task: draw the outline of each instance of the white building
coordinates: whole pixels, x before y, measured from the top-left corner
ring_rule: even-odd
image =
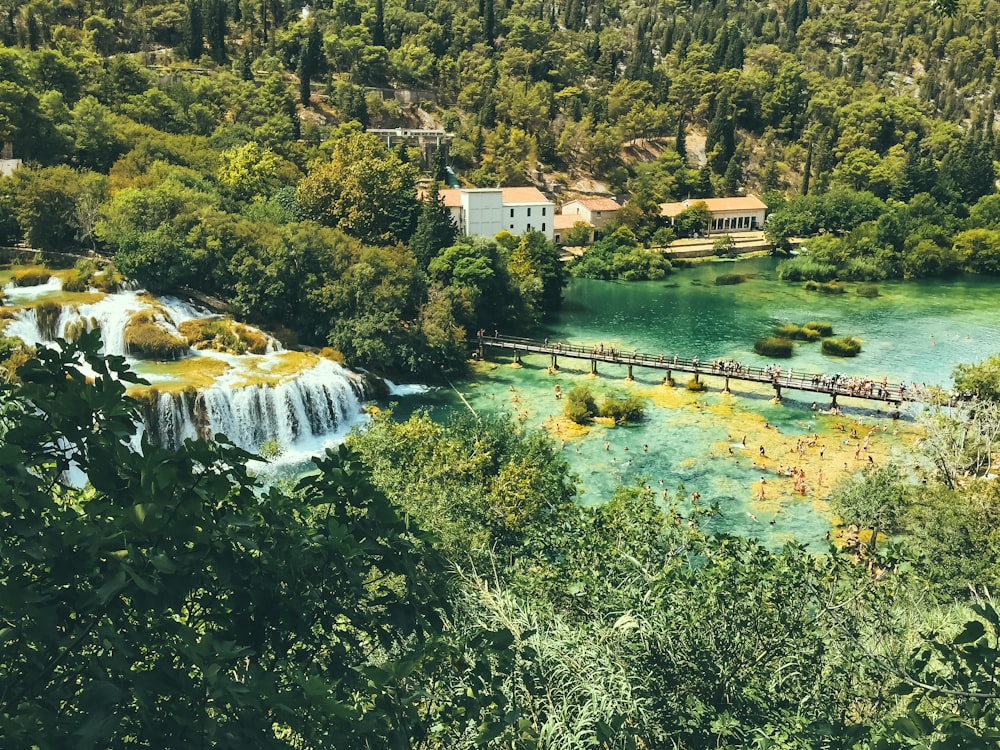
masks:
[[[562,206],[561,213],[565,215],[576,215],[583,221],[589,224],[599,231],[603,229],[616,215],[621,206],[611,198],[582,198],[567,202]]]
[[[758,231],[763,229],[767,208],[765,204],[754,196],[741,197],[692,199],[681,202],[660,204],[660,215],[665,218],[669,218],[672,226],[676,216],[696,203],[704,203],[712,217],[709,232]]]
[[[532,187],[511,188],[477,189],[441,189],[439,193],[445,205],[449,208],[461,235],[492,237],[504,230],[516,235],[531,231],[539,231],[549,239],[553,240],[554,203],[546,198],[540,191]]]

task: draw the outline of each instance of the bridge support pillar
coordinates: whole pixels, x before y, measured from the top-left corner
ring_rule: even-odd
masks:
[[[597,370],[597,360],[592,358],[591,363],[591,374],[593,375],[597,375],[598,371]]]
[[[629,364],[627,367],[627,380],[632,381],[633,379],[633,365]]]
[[[831,408],[836,408],[837,406],[837,394],[835,393],[832,395]]]
[[[558,364],[557,357],[554,353],[552,356],[551,354],[551,368],[554,370],[558,370]]]
[[[776,383],[773,385],[775,392],[775,399],[779,401],[781,400],[781,386]]]
[[[699,378],[700,376],[699,372],[695,371],[694,374],[694,382],[696,383],[700,382]]]
[[[664,384],[672,387],[674,385],[674,381],[672,377],[672,371],[668,368],[666,371],[666,375],[663,382]]]
[[[521,364],[521,356],[519,351],[515,349],[514,352],[514,362],[517,364]]]
[[[731,392],[730,389],[730,380],[729,376],[725,376],[725,382],[724,386],[723,393],[729,394]]]

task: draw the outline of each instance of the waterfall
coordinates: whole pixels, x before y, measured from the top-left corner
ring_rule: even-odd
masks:
[[[283,448],[302,446],[317,438],[330,437],[354,424],[363,414],[364,387],[360,378],[334,362],[318,359],[314,366],[276,384],[255,384],[238,387],[217,384],[195,394],[191,391],[151,393],[145,400],[145,418],[147,432],[154,443],[169,448],[177,447],[187,438],[200,437],[210,439],[220,432],[236,445],[250,451],[257,451],[264,442],[274,440]]]
[[[134,390],[143,418],[142,432],[152,444],[172,449],[193,438],[211,439],[220,432],[239,447],[256,452],[268,441],[276,441],[282,450],[308,455],[321,452],[327,443],[342,437],[350,427],[362,420],[365,388],[362,377],[329,360],[309,354],[285,351],[276,339],[253,328],[255,336],[266,336],[265,353],[237,355],[208,349],[194,351],[182,362],[131,361],[134,369],[152,384],[148,389]],[[171,297],[156,299],[135,289],[106,295],[93,302],[66,304],[40,296],[42,291],[22,294],[25,303],[8,322],[5,334],[18,337],[30,345],[51,345],[56,338],[75,339],[82,331],[101,330],[104,354],[128,356],[124,333],[131,318],[140,312],[170,333],[182,338],[178,328],[184,321],[220,317],[189,303]],[[47,292],[59,292],[57,283],[51,283]],[[197,381],[198,387],[184,384]]]

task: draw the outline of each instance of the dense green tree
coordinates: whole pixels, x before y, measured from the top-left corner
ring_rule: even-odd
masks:
[[[376,135],[355,132],[336,139],[328,161],[314,164],[299,185],[295,197],[305,216],[330,226],[337,227],[366,242],[379,243],[407,242],[414,231],[419,210],[414,184],[416,169],[411,165],[402,163],[395,153],[387,149]]]
[[[899,467],[891,462],[876,467],[870,466],[846,478],[831,491],[831,509],[847,524],[855,524],[863,530],[870,530],[865,546],[870,554],[874,554],[877,547],[877,538],[880,533],[890,534],[897,530],[911,500],[911,493],[906,479]]]
[[[440,197],[438,180],[434,180],[421,202],[421,207],[414,233],[408,244],[422,267],[426,268],[439,251],[453,244],[457,236],[458,231],[450,209],[446,207]]]

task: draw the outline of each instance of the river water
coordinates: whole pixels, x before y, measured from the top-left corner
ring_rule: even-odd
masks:
[[[792,539],[821,550],[831,523],[827,499],[830,487],[846,473],[890,459],[904,461],[916,480],[929,469],[913,459],[912,446],[920,437],[909,413],[896,420],[866,402],[841,398],[842,414],[824,414],[825,401],[812,408],[814,395],[786,391],[780,404],[769,387],[732,381],[733,394],[722,394],[722,380],[707,376],[708,392],[689,393],[679,372],[677,388],[662,384],[662,372],[635,369],[635,381],[626,381],[626,367],[600,363],[598,376],[591,376],[588,361],[560,360],[560,371],[550,373],[548,356],[527,356],[521,367],[494,353],[447,387],[393,386],[394,415],[401,419],[423,408],[442,421],[458,411],[505,412],[529,429],[546,429],[578,478],[580,503],[604,503],[619,484],[642,485],[664,501],[699,494],[702,506],[717,503],[721,513],[708,521],[708,528],[760,538],[775,546]],[[857,358],[839,359],[822,355],[819,343],[798,343],[793,357],[780,363],[801,373],[855,374],[893,381],[948,385],[955,364],[982,360],[1000,350],[1000,282],[986,278],[880,284],[878,298],[861,298],[850,284],[843,295],[825,295],[777,280],[773,258],[704,263],[657,282],[626,283],[574,279],[566,289],[564,306],[540,335],[567,343],[711,360],[725,357],[760,366],[772,362],[753,353],[753,342],[783,323],[830,322],[837,336],[851,335],[864,341]],[[342,440],[346,431],[364,421],[358,378],[332,362],[309,354],[276,350],[262,355],[230,355],[204,350],[177,362],[132,361],[160,394],[148,428],[169,445],[200,432],[227,431],[247,450],[258,450],[270,438],[280,441],[283,452],[266,470],[284,477],[310,468],[308,457]],[[41,287],[18,289],[6,284],[12,272],[0,272],[14,318],[0,320],[8,335],[18,335],[33,343],[47,341],[32,306],[48,301],[63,306],[55,325],[62,336],[75,322],[101,328],[109,350],[119,351],[127,318],[138,309],[152,309],[171,330],[186,319],[211,315],[176,301],[154,299],[140,294],[65,293],[57,277]],[[600,420],[583,428],[561,417],[565,401],[556,396],[580,384],[590,387],[598,397],[634,393],[646,403],[646,417],[639,423],[617,426]],[[724,272],[746,275],[744,284],[716,287],[715,278]],[[805,473],[799,485],[785,475],[789,466]]]
[[[678,388],[661,385],[662,373],[635,368],[635,382],[626,381],[626,367],[600,364],[597,378],[590,375],[588,361],[561,359],[558,373],[550,373],[548,356],[528,356],[518,368],[508,356],[490,352],[469,377],[432,392],[400,400],[395,412],[402,418],[416,408],[428,408],[437,419],[469,406],[478,412],[503,410],[528,427],[547,429],[580,479],[581,503],[603,503],[618,484],[642,484],[660,497],[699,494],[702,505],[717,501],[722,514],[709,521],[710,528],[761,538],[774,545],[793,539],[822,550],[830,523],[827,499],[830,486],[847,472],[890,459],[905,461],[916,479],[928,469],[910,457],[918,435],[910,413],[897,420],[867,402],[841,398],[841,415],[824,414],[826,399],[811,408],[816,395],[784,391],[782,403],[774,403],[771,388],[732,382],[733,395],[722,394],[722,380],[706,376],[709,391],[693,395],[682,386],[688,376],[677,372]],[[880,283],[878,298],[860,298],[851,284],[843,295],[827,295],[777,280],[773,258],[757,258],[731,262],[707,262],[655,282],[622,283],[575,279],[566,288],[564,307],[543,333],[554,341],[703,359],[729,358],[760,366],[776,362],[800,372],[846,373],[898,381],[949,385],[955,364],[980,360],[1000,350],[1000,284],[988,278],[970,277],[949,281]],[[565,401],[556,398],[556,385],[563,394],[576,385],[588,385],[599,395],[633,393],[646,400],[646,418],[639,424],[580,428],[560,417]],[[863,340],[862,354],[849,360],[822,355],[819,343],[797,343],[793,358],[777,361],[755,355],[752,343],[784,322],[802,324],[810,319],[832,323],[835,336],[850,335]],[[805,472],[804,492],[776,470],[792,466]],[[722,273],[740,273],[749,277],[741,285],[715,286],[715,278]]]

